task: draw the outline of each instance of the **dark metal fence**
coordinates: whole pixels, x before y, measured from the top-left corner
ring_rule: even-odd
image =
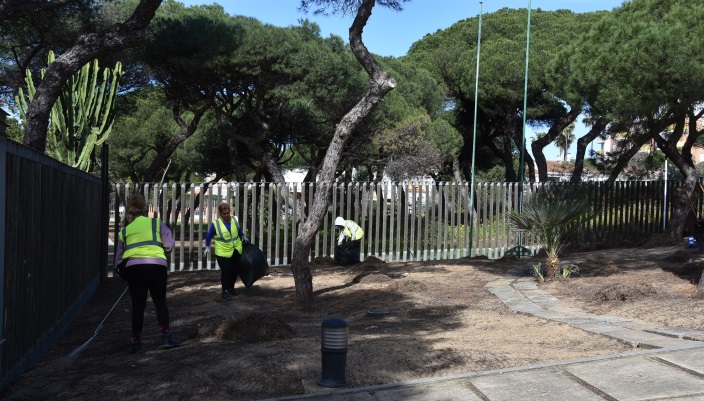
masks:
[[[101,184],[101,178],[84,173],[4,138],[0,138],[0,270],[0,309],[4,315],[0,322],[0,391],[38,360],[52,346],[91,297],[105,273],[107,258],[107,199],[106,186]]]

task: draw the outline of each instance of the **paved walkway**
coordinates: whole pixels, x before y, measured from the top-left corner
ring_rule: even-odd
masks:
[[[523,269],[510,270],[504,277],[486,285],[487,289],[514,311],[568,324],[575,327],[622,341],[640,349],[634,352],[482,372],[472,372],[451,376],[360,388],[334,390],[318,388],[318,393],[268,399],[261,401],[290,400],[333,401],[444,401],[465,400],[469,401],[592,400],[622,401],[649,400],[673,400],[704,401],[704,332],[670,327],[655,327],[640,321],[611,316],[595,315],[566,304],[548,293],[540,290],[532,277],[527,277]],[[672,252],[672,248],[642,250],[655,256]],[[580,260],[576,258],[571,261],[578,264]]]

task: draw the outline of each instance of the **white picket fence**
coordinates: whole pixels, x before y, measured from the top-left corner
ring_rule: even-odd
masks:
[[[310,258],[334,256],[337,236],[333,222],[337,215],[356,221],[365,232],[360,251],[361,259],[372,256],[388,262],[453,259],[470,256],[470,238],[472,238],[471,256],[484,255],[496,259],[518,244],[519,237],[509,229],[508,214],[518,203],[518,183],[478,184],[475,190],[476,204],[481,206],[473,214],[476,223],[470,233],[469,186],[467,182],[421,182],[396,182],[340,184],[334,187],[328,212],[312,246]],[[159,185],[151,183],[140,184],[116,183],[113,187],[113,216],[118,215],[123,203],[132,193],[140,192],[148,199],[151,216],[161,218],[174,233],[177,245],[170,258],[170,271],[217,269],[214,259],[202,257],[207,230],[217,215],[217,204],[227,202],[251,241],[262,249],[270,265],[287,265],[291,258],[292,244],[306,215],[308,205],[312,205],[315,187],[314,183],[222,183],[206,185],[201,184],[177,183]],[[524,240],[531,249],[535,249],[531,241]]]

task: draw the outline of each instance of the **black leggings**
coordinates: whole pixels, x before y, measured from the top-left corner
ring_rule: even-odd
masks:
[[[148,291],[156,309],[158,324],[162,327],[168,327],[169,323],[169,314],[166,302],[167,266],[148,264],[127,266],[126,271],[130,294],[132,302],[132,312],[131,321],[133,333],[141,333],[143,328],[145,307],[146,309],[147,293]]]
[[[222,290],[234,293],[234,289],[235,283],[239,274],[238,264],[239,265],[240,254],[235,250],[230,258],[215,255],[221,271],[221,282]]]

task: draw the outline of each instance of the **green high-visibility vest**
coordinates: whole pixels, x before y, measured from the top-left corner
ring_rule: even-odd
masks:
[[[119,236],[125,247],[123,258],[155,258],[166,259],[165,253],[163,247],[160,229],[161,224],[160,219],[140,216],[120,231]]]
[[[215,227],[215,235],[213,239],[215,242],[215,255],[223,257],[231,257],[235,249],[241,254],[243,246],[239,234],[239,226],[237,217],[232,216],[231,223],[229,231],[220,217],[213,223]]]
[[[345,236],[351,240],[360,240],[364,235],[363,229],[352,220],[346,220],[345,223],[343,232]]]

